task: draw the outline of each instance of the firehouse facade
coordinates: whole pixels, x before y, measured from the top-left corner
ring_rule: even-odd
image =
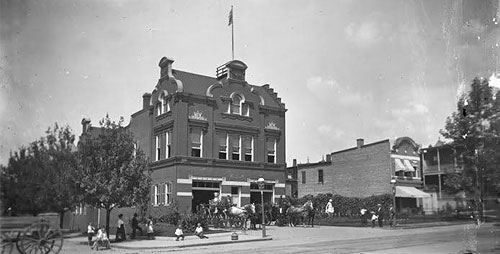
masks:
[[[260,191],[257,184],[257,179],[262,176],[265,180],[264,202],[272,202],[285,193],[285,105],[269,85],[257,86],[251,85],[245,81],[246,66],[242,61],[233,60],[218,68],[216,77],[210,77],[172,69],[173,60],[165,57],[160,60],[160,79],[152,92],[143,95],[143,108],[132,115],[129,127],[136,140],[136,147],[142,150],[149,156],[153,167],[151,194],[151,202],[153,207],[167,206],[176,201],[180,212],[194,211],[199,204],[206,204],[217,195],[231,198],[234,204],[243,205],[251,202],[260,203]]]

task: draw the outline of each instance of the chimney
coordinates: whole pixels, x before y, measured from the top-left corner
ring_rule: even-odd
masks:
[[[326,162],[331,162],[331,154],[326,154]]]
[[[357,148],[361,148],[364,144],[364,139],[360,138],[356,140],[357,144]]]
[[[293,159],[293,167],[296,167],[297,165],[297,160],[295,159]]]
[[[151,97],[152,96],[151,93],[144,93],[142,97],[143,97],[143,109],[148,109],[150,107],[150,103]]]
[[[81,122],[82,126],[82,133],[83,133],[87,132],[90,126],[91,120],[88,118],[83,118]]]
[[[173,77],[172,70],[172,65],[174,61],[175,60],[165,57],[164,57],[160,60],[159,64],[160,70],[160,78],[164,78],[166,77],[170,78]]]

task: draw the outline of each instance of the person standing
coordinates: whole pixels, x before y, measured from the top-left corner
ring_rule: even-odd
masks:
[[[90,221],[88,224],[88,226],[87,233],[89,246],[92,246],[92,239],[95,232],[95,228],[92,226],[92,222]]]
[[[140,231],[141,235],[143,234],[142,228],[139,225],[137,217],[138,216],[137,213],[134,213],[132,220],[132,231],[131,238],[134,239],[135,239],[137,230]]]
[[[153,222],[151,217],[149,217],[147,224],[147,230],[148,240],[150,240],[154,239],[154,235]]]
[[[327,214],[329,218],[333,218],[334,212],[335,211],[332,203],[334,201],[331,199],[330,198],[325,208],[325,213]]]
[[[116,237],[116,241],[119,242],[126,240],[125,230],[124,221],[122,220],[123,216],[123,214],[119,214],[118,217],[117,228]]]
[[[378,223],[379,227],[383,227],[383,218],[384,214],[383,209],[381,204],[377,204],[377,210],[375,214],[377,215]]]
[[[362,226],[366,226],[367,224],[367,209],[363,208],[361,208],[360,213],[361,222]]]
[[[392,205],[390,205],[389,210],[389,219],[390,227],[393,227],[395,223],[395,211]]]

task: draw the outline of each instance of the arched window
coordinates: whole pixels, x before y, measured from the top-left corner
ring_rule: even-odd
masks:
[[[234,114],[241,114],[241,106],[242,100],[240,96],[238,95],[234,95],[232,99],[231,106],[231,113]]]
[[[159,100],[159,103],[157,107],[157,114],[160,115],[169,112],[170,110],[169,100],[167,96],[168,96],[167,92],[163,91],[165,92],[162,92],[158,100]]]

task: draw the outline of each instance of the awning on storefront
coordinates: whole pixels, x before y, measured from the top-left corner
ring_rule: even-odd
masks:
[[[401,171],[405,171],[405,167],[400,159],[395,158],[394,161],[395,159],[395,170],[396,172]]]
[[[415,171],[412,165],[409,160],[404,160],[405,171],[409,172],[413,172]]]
[[[400,186],[396,186],[396,197],[416,198],[426,198],[431,196],[431,195],[415,188],[415,187]]]

